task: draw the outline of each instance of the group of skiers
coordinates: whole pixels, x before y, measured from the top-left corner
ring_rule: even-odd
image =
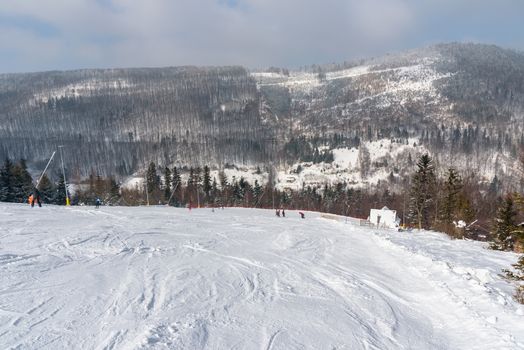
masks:
[[[279,216],[285,217],[285,212],[283,208],[282,211],[279,209],[277,209],[276,212],[276,216],[281,217]]]
[[[279,217],[285,217],[285,210],[283,209],[277,209],[275,213],[276,216]],[[305,216],[303,212],[298,212],[301,218],[304,219],[305,219]]]
[[[28,198],[28,202],[32,208],[36,204],[40,207],[42,207],[41,196],[39,190],[36,188],[35,188]],[[100,198],[96,198],[95,202],[95,206],[98,210],[99,206],[100,208],[101,202]]]

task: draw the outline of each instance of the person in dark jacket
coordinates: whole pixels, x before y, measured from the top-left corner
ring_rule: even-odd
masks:
[[[40,193],[38,189],[36,187],[33,192],[33,199],[31,203],[31,207],[34,207],[34,204],[37,203],[39,207],[42,207],[41,202]]]
[[[100,198],[96,198],[95,205],[96,208],[98,209],[101,203],[101,202]]]

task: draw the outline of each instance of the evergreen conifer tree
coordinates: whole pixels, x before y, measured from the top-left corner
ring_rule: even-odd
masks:
[[[454,236],[459,236],[463,234],[463,230],[456,227],[455,223],[461,220],[468,222],[467,218],[459,214],[461,214],[460,206],[467,204],[461,196],[462,180],[455,168],[448,168],[446,179],[444,185],[444,190],[440,202],[440,206],[438,215],[440,227],[447,233]]]
[[[154,191],[159,189],[159,178],[157,173],[156,166],[154,162],[151,162],[148,167],[148,169],[146,175],[146,179],[149,193],[153,193]]]
[[[194,180],[193,182],[194,186],[194,190],[196,202],[197,207],[200,207],[202,182],[202,168],[198,167],[194,169]]]
[[[240,185],[239,181],[236,181],[234,178],[233,182],[234,181],[232,185],[232,189],[235,202],[235,205],[239,205],[239,203],[241,203],[243,199],[243,191]]]
[[[493,230],[494,240],[491,245],[491,249],[502,250],[512,250],[514,245],[514,234],[517,230],[515,222],[516,211],[514,207],[514,202],[512,197],[508,194],[497,211],[497,217],[495,218]]]
[[[263,191],[261,186],[258,181],[258,180],[255,179],[253,189],[253,198],[255,206],[258,205],[259,202],[261,198],[262,192]]]
[[[55,187],[54,185],[50,180],[47,175],[44,174],[39,184],[38,188],[40,193],[41,199],[42,202],[46,204],[54,203],[55,191]]]
[[[58,181],[56,185],[52,202],[54,204],[60,205],[64,205],[66,204],[65,185],[64,178],[62,173],[61,172],[58,176]]]
[[[457,209],[460,191],[462,187],[462,181],[457,171],[453,168],[449,168],[448,171],[444,189],[444,195],[441,208],[441,220],[446,224],[451,225],[456,218]]]
[[[180,203],[181,198],[180,193],[182,193],[181,186],[182,186],[181,181],[181,176],[177,168],[178,167],[174,167],[172,171],[172,190],[174,194],[173,195],[171,202],[172,202],[174,206],[178,206]]]
[[[185,193],[184,197],[186,202],[194,202],[196,198],[195,195],[195,171],[193,167],[190,167],[189,172],[186,189],[185,188]]]
[[[430,211],[435,195],[435,183],[436,179],[434,171],[434,165],[432,160],[427,153],[420,157],[417,163],[417,169],[412,179],[412,185],[410,193],[410,216],[419,229],[428,229],[430,221]]]
[[[170,171],[169,167],[165,167],[164,172],[164,198],[167,202],[171,196],[172,188],[172,178],[171,169]]]
[[[161,199],[162,195],[160,187],[160,178],[157,172],[156,166],[154,162],[151,162],[148,168],[146,175],[146,179],[148,195],[150,203],[158,204],[159,200]]]
[[[3,166],[0,169],[0,201],[10,202],[14,202],[13,185],[13,174],[12,176],[13,165],[9,158],[5,158]]]
[[[116,204],[120,202],[121,196],[120,191],[120,187],[119,185],[114,178],[115,177],[111,177],[108,179],[109,185],[109,201],[107,201],[111,204]]]
[[[174,189],[180,186],[181,181],[181,177],[177,167],[174,167],[172,173],[172,188]]]
[[[206,200],[209,199],[211,188],[211,183],[210,168],[206,165],[205,167],[204,165],[203,176],[203,182],[202,187],[204,192],[206,196]]]
[[[219,180],[221,192],[220,197],[220,203],[218,203],[222,206],[227,206],[229,203],[229,199],[231,191],[231,187],[229,183],[228,179],[224,171],[222,170],[221,170],[218,175],[219,176]]]
[[[212,205],[217,206],[218,202],[219,193],[218,184],[216,178],[214,176],[212,183],[211,188],[210,201],[214,204]]]
[[[22,160],[13,166],[12,167],[12,189],[13,201],[20,203],[26,202],[28,196],[32,193],[33,189],[32,177],[30,175],[27,170],[26,162],[22,159]]]

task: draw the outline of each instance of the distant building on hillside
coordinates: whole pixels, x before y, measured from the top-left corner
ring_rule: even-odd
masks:
[[[391,210],[385,206],[381,209],[371,209],[370,213],[369,220],[373,225],[379,228],[398,228],[400,224],[400,220],[397,216],[396,210]]]

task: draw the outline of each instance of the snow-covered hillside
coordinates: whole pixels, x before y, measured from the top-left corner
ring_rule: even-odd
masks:
[[[272,211],[242,209],[194,210],[153,207],[120,208],[58,207],[30,208],[24,205],[0,204],[0,348],[5,349],[262,349],[524,349],[524,307],[511,300],[512,287],[497,275],[517,259],[515,254],[487,250],[481,242],[453,241],[440,234],[429,232],[397,232],[358,227],[310,213],[302,220],[296,212],[288,212],[285,218],[277,218]]]
[[[332,150],[334,162],[328,163],[297,162],[290,167],[281,169],[277,173],[277,188],[282,190],[287,189],[299,191],[306,186],[322,188],[324,184],[335,185],[339,183],[345,183],[354,188],[377,185],[379,181],[387,180],[391,173],[395,178],[406,174],[398,174],[398,160],[406,161],[410,155],[417,158],[428,150],[420,144],[418,139],[410,139],[405,142],[393,142],[389,139],[382,139],[377,141],[363,142],[359,147],[347,148],[336,148]],[[403,171],[411,170],[411,165]],[[249,173],[245,178],[250,179]]]

